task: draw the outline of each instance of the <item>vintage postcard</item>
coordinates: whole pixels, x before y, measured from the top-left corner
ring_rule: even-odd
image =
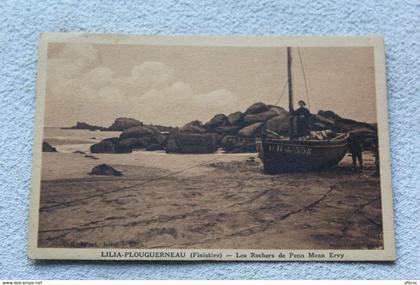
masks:
[[[261,261],[320,260],[324,261],[377,260],[395,260],[395,255],[384,51],[383,38],[378,36],[352,37],[227,37],[181,36],[175,37],[95,34],[45,33],[40,37],[30,222],[29,257],[35,259],[168,260],[242,260]]]

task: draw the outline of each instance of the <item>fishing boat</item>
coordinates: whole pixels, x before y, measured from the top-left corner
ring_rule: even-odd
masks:
[[[264,173],[269,174],[274,174],[288,172],[297,172],[321,170],[335,166],[340,162],[347,152],[347,142],[349,135],[348,133],[332,133],[324,139],[309,139],[302,137],[290,136],[281,136],[263,127],[260,133],[256,138],[256,145],[258,154],[264,165]],[[292,68],[292,51],[290,46],[287,49],[288,83],[288,88],[289,114],[293,114],[293,91]],[[293,120],[289,120],[289,134],[294,134],[294,125]]]

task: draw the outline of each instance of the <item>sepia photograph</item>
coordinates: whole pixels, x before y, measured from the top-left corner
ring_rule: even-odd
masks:
[[[36,259],[132,259],[187,260],[391,260],[395,258],[384,53],[383,37],[181,37],[47,33],[40,38],[29,246],[29,256]]]

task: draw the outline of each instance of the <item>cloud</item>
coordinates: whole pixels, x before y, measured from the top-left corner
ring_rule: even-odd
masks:
[[[222,111],[228,106],[237,105],[239,102],[239,97],[230,91],[223,89],[219,89],[203,94],[197,95],[199,96],[194,96],[193,101],[194,105],[200,108],[209,108]]]
[[[112,68],[102,64],[98,50],[91,45],[67,44],[52,57],[48,61],[47,104],[54,107],[46,109],[51,111],[47,116],[47,122],[59,120],[62,125],[72,124],[76,121],[87,120],[93,123],[101,123],[97,113],[93,108],[99,111],[107,111],[105,120],[112,121],[117,114],[121,116],[131,116],[149,123],[172,125],[181,125],[194,119],[208,120],[211,115],[217,113],[234,111],[239,101],[239,97],[231,91],[223,89],[212,90],[206,93],[199,93],[194,91],[189,83],[177,78],[174,69],[164,63],[156,61],[146,61],[132,65],[129,75],[117,74]],[[78,111],[74,111],[77,105]]]

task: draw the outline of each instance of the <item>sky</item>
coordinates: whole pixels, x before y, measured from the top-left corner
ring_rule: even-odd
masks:
[[[48,49],[45,127],[60,127],[73,126],[78,120],[107,127],[118,117],[132,117],[146,123],[158,124],[170,126],[180,126],[197,119],[206,122],[215,114],[242,111],[255,102],[274,103],[287,109],[287,66],[286,47],[227,47],[179,46],[103,45],[72,43],[50,43]],[[307,102],[311,112],[315,113],[321,110],[332,110],[344,117],[367,122],[376,122],[373,49],[368,47],[309,47],[307,48],[293,48],[293,83],[295,107],[300,99]],[[307,82],[305,89],[304,74]]]

